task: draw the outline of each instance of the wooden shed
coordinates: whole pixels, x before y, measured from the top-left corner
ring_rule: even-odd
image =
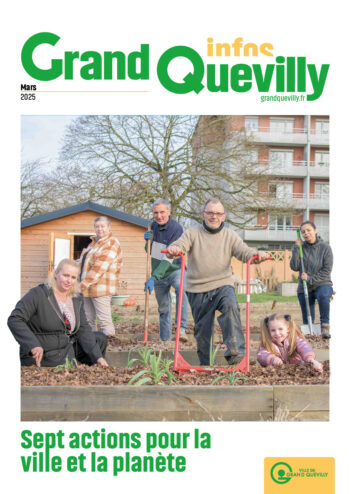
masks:
[[[29,289],[47,280],[49,274],[62,258],[69,257],[79,259],[82,249],[90,243],[90,238],[94,233],[94,219],[99,216],[107,216],[111,223],[111,231],[119,240],[123,253],[123,265],[120,276],[120,287],[119,294],[127,294],[136,299],[138,303],[143,303],[144,297],[144,286],[146,274],[146,263],[145,242],[143,236],[149,221],[123,212],[88,201],[87,202],[40,215],[23,220],[21,224],[21,295],[25,294]]]

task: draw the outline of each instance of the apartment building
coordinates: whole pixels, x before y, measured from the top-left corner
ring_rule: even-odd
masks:
[[[329,241],[329,116],[294,115],[290,116],[264,115],[250,116],[230,116],[224,127],[225,143],[236,130],[245,130],[248,138],[255,144],[250,151],[250,160],[256,164],[255,169],[259,169],[266,179],[259,182],[257,193],[260,199],[265,196],[267,207],[254,209],[251,205],[247,211],[248,224],[239,232],[243,239],[250,245],[272,249],[289,249],[296,239],[296,229],[303,220],[309,219],[315,223],[322,238]]]

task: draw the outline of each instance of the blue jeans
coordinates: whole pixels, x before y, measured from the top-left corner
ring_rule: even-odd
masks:
[[[210,345],[214,332],[214,326],[215,310],[221,312],[218,320],[223,336],[223,343],[228,347],[224,355],[227,359],[232,355],[241,354],[245,354],[246,349],[244,336],[240,316],[240,311],[233,286],[223,286],[211,291],[202,293],[187,293],[188,298],[190,303],[195,325],[194,333],[197,341],[197,352],[199,359],[201,365],[209,365]]]
[[[175,290],[176,298],[176,303],[175,326],[177,322],[178,305],[180,284],[180,268],[169,275],[169,276],[161,280],[155,280],[154,286],[156,298],[157,299],[160,324],[160,340],[171,340],[172,329],[171,314],[171,307],[172,309],[170,290],[172,286]],[[181,328],[184,328],[187,332],[188,304],[187,297],[185,291],[183,293],[181,323]],[[185,277],[184,286],[186,281],[186,272]]]
[[[330,298],[333,293],[333,286],[325,285],[323,286],[318,286],[315,290],[309,291],[309,300],[310,310],[312,321],[314,324],[315,316],[315,301],[318,301],[320,316],[320,320],[321,324],[329,324],[330,302]],[[300,306],[302,312],[303,324],[307,324],[307,312],[305,298],[304,293],[298,293],[298,297]]]

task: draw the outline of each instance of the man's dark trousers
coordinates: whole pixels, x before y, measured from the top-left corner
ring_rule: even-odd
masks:
[[[215,310],[221,312],[218,321],[222,331],[223,337],[223,342],[227,347],[225,354],[226,359],[238,353],[244,355],[246,350],[244,336],[240,316],[240,311],[233,287],[226,285],[208,292],[198,293],[187,292],[187,296],[190,304],[195,324],[194,332],[197,343],[197,352],[199,359],[201,365],[209,365],[210,346],[214,331]]]

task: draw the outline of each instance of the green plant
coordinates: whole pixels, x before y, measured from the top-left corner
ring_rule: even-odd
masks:
[[[209,360],[209,364],[210,366],[214,366],[216,363],[216,357],[217,353],[220,348],[220,345],[217,345],[214,350],[213,343],[213,334],[210,341]]]
[[[160,351],[158,356],[154,354],[150,354],[149,360],[150,368],[139,371],[136,375],[132,377],[128,383],[129,385],[133,384],[136,386],[142,385],[150,382],[153,384],[158,384],[163,376],[166,375],[168,379],[169,386],[173,380],[176,380],[174,376],[170,373],[170,366],[172,363],[172,361],[168,359],[161,359],[162,352]]]
[[[160,380],[163,375],[164,375],[164,371],[162,367],[162,361],[161,357],[162,355],[162,351],[160,351],[158,356],[154,354],[153,353],[150,357],[151,373],[152,380],[156,385]]]
[[[129,350],[128,355],[127,367],[131,367],[134,363],[139,362],[145,367],[148,367],[150,363],[150,357],[152,352],[149,348],[147,342],[145,346],[141,345],[139,345],[137,350],[136,350],[140,358],[135,358],[131,359],[131,352],[134,350],[132,349]]]
[[[138,361],[138,359],[134,358],[131,359],[131,352],[134,350],[131,348],[128,353],[127,366],[127,368],[130,368],[134,363]]]
[[[235,369],[230,372],[220,372],[220,374],[212,381],[211,385],[213,385],[218,382],[224,379],[228,380],[231,386],[236,385],[237,381],[241,380],[244,382],[246,379],[244,375],[240,372]]]
[[[173,364],[173,360],[166,358],[164,359],[162,359],[161,363],[163,370],[163,371],[166,375],[168,379],[168,384],[170,385],[172,381],[175,381],[176,383],[176,379],[173,375],[170,370],[171,365]]]
[[[54,371],[54,372],[58,372],[62,370],[71,370],[76,367],[78,367],[78,363],[76,359],[74,358],[71,360],[69,360],[68,355],[65,360],[65,363],[57,366],[56,367]]]
[[[124,317],[116,312],[112,312],[112,321],[115,322],[122,322],[124,321]]]
[[[151,354],[149,359],[151,368],[142,370],[135,375],[131,379],[128,384],[132,384],[139,385],[144,384],[147,382],[152,382],[157,385],[164,373],[161,368],[161,358],[162,352],[160,351],[158,356],[154,354]],[[137,381],[141,376],[145,376],[145,377]]]
[[[251,294],[250,299],[251,303],[259,303],[272,302],[275,300],[278,302],[282,302],[286,303],[291,302],[298,302],[298,300],[297,296],[281,296],[276,294],[276,292],[266,292],[268,293],[255,294]],[[237,297],[237,301],[240,303],[245,303],[246,301],[246,295],[244,294],[238,294]]]

